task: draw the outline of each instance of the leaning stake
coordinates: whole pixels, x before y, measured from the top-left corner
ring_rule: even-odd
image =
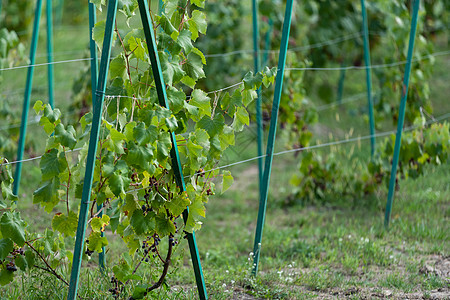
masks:
[[[30,52],[30,63],[27,72],[26,86],[25,91],[22,115],[21,120],[20,135],[18,145],[17,159],[16,170],[14,177],[13,194],[18,195],[20,183],[21,175],[23,154],[25,145],[26,133],[29,109],[32,86],[33,77],[36,52],[38,40],[39,32],[39,26],[42,8],[42,0],[38,0],[36,5],[35,14],[32,37]]]
[[[361,0],[362,13],[363,25],[364,53],[364,57],[366,68],[366,80],[367,90],[368,104],[369,120],[371,140],[371,157],[373,158],[375,151],[375,124],[373,106],[372,93],[372,89],[371,82],[372,84],[371,73],[371,63],[370,59],[369,38],[368,25],[366,9],[365,4],[365,0]]]
[[[108,8],[102,52],[98,84],[95,93],[95,102],[93,99],[93,118],[90,136],[89,145],[83,189],[75,244],[68,296],[68,300],[72,300],[76,299],[79,277],[81,266],[81,262],[84,246],[88,213],[90,201],[95,163],[101,120],[103,104],[105,93],[111,50],[113,27],[116,16],[117,6],[117,0],[108,0]]]
[[[273,157],[273,149],[275,141],[279,107],[281,96],[284,73],[290,30],[292,14],[293,0],[287,0],[283,28],[276,81],[271,117],[270,127],[265,161],[263,178],[262,193],[260,196],[260,200],[257,225],[254,246],[254,261],[252,274],[256,275],[258,268],[260,253],[261,249],[262,235],[264,224],[270,178],[271,169]]]
[[[53,25],[52,0],[47,0],[46,3],[47,25],[47,48],[48,70],[48,89],[49,103],[52,108],[54,108],[54,89],[53,70],[54,68],[52,63],[53,61]]]
[[[138,0],[139,8],[143,25],[154,78],[159,102],[162,107],[169,108],[165,86],[161,67],[153,28],[149,13],[148,4],[146,0]],[[195,237],[195,233],[187,233],[187,237],[198,290],[200,299],[207,299],[207,294],[198,250]],[[186,189],[176,141],[175,134],[171,131],[171,138],[172,148],[170,153],[172,161],[172,165],[177,185],[183,193]],[[186,222],[188,217],[188,209],[183,212],[184,223]]]
[[[407,62],[405,68],[404,80],[403,83],[401,100],[398,119],[398,123],[394,149],[394,154],[390,178],[388,195],[385,214],[385,227],[388,229],[391,215],[391,211],[396,181],[396,175],[400,151],[402,134],[404,122],[405,110],[407,98],[411,68],[411,64],[413,53],[414,48],[418,17],[418,13],[420,5],[420,0],[413,0],[413,14],[411,23],[411,27],[407,57]]]
[[[262,112],[262,107],[261,88],[257,89],[256,111],[257,133],[257,146],[258,160],[259,182],[259,186],[260,196],[262,193],[263,163],[263,157],[262,159],[263,151],[263,141],[264,133],[263,135]],[[260,70],[260,60],[259,37],[259,32],[257,7],[257,0],[252,0],[252,7],[253,23],[252,21],[253,29],[253,36],[254,58],[254,69],[256,75]]]
[[[90,43],[89,48],[90,46],[91,64],[91,91],[96,91],[98,76],[98,62],[97,47],[95,42],[93,38],[93,29],[95,25],[96,21],[96,6],[91,2],[89,2],[89,31]],[[106,261],[105,256],[105,247],[102,247],[102,251],[99,255],[99,265],[101,270],[104,271]],[[98,217],[102,218],[103,213],[103,204],[97,204]],[[102,238],[104,236],[104,232],[102,230],[101,234]]]

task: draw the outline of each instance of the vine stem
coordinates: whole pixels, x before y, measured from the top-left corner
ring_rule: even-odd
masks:
[[[43,261],[47,268],[40,267],[35,265],[35,267],[46,271],[52,274],[68,286],[69,286],[69,283],[51,267],[47,261],[37,249],[35,249],[31,243],[27,242],[25,242],[27,246],[29,246],[40,258]]]
[[[66,194],[66,201],[67,215],[69,216],[70,211],[69,206],[69,196],[70,186],[71,178],[72,174],[70,169],[70,165],[68,161],[67,156],[66,148],[63,145],[64,156],[67,163],[68,175],[68,179],[66,189],[67,187]]]
[[[123,40],[119,32],[117,24],[117,19],[115,22],[115,32],[116,32],[122,46],[123,50],[125,54],[124,54],[126,61],[126,67],[128,76],[130,81],[130,85],[133,85],[132,82],[130,69],[129,60],[129,53],[127,53],[125,46],[123,42]]]
[[[164,281],[164,280],[167,275],[171,259],[173,247],[171,239],[173,239],[173,235],[171,233],[169,236],[169,245],[167,254],[166,259],[164,263],[163,271],[158,281],[154,283],[151,287],[147,288],[146,292],[145,294],[160,287]],[[134,300],[134,298],[129,296],[128,300]]]

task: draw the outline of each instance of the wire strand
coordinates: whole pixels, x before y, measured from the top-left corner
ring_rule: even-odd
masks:
[[[315,67],[293,68],[285,68],[285,70],[294,71],[330,71],[353,70],[362,70],[371,69],[388,68],[406,64],[409,61],[400,61],[398,62],[367,66],[358,66],[336,67],[327,67],[323,68]],[[450,54],[450,49],[449,51],[435,52],[419,58],[412,59],[411,62],[416,62],[426,60],[432,57],[442,56]]]
[[[14,67],[0,69],[0,71],[14,70],[18,69],[22,69],[31,67],[35,67],[51,65],[66,63],[78,62],[83,61],[89,61],[93,59],[91,58],[80,58],[82,59],[78,59],[68,60],[58,61],[43,63],[30,65],[26,65]]]
[[[289,52],[298,52],[318,48],[325,46],[341,43],[341,42],[357,38],[362,36],[363,32],[356,32],[349,34],[333,39],[313,44],[288,49]],[[228,52],[211,54],[207,54],[204,56],[208,58],[225,57],[240,54],[254,53],[254,50],[248,49],[242,49],[240,50],[236,50]],[[280,50],[260,50],[260,53],[278,53]]]
[[[337,145],[360,141],[369,139],[373,137],[382,137],[390,135],[396,132],[395,130],[365,136],[342,140],[310,146],[297,148],[274,153],[273,156],[279,156],[285,154],[298,152],[327,147]],[[254,157],[244,160],[229,164],[215,168],[201,172],[195,173],[192,175],[188,175],[184,178],[189,178],[198,175],[226,168],[253,161],[267,156],[267,154],[262,155]],[[425,125],[429,125],[446,119],[450,117],[450,112],[425,123]],[[404,128],[402,132],[410,131],[421,126],[410,126],[405,128]]]

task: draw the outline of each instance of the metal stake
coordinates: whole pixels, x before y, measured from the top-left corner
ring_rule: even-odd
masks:
[[[149,14],[148,3],[144,0],[138,0],[139,7],[151,63],[151,65],[157,91],[159,102],[162,107],[169,108],[165,86],[155,38],[151,19]],[[195,233],[188,233],[187,236],[189,246],[198,290],[200,299],[208,299],[198,250],[195,237]],[[171,153],[172,165],[177,184],[177,185],[183,193],[186,189],[176,141],[175,134],[171,131],[171,138],[172,146]],[[188,216],[188,209],[183,212],[184,222],[187,222]]]
[[[264,224],[267,202],[270,178],[273,156],[273,148],[275,143],[276,131],[282,88],[288,43],[292,16],[293,0],[287,0],[283,27],[281,44],[279,58],[275,89],[269,133],[267,148],[266,152],[267,156],[265,160],[262,189],[263,193],[261,194],[258,214],[258,218],[254,246],[254,255],[253,274],[256,275],[258,268],[259,260],[261,249],[262,235]]]
[[[18,145],[17,160],[16,169],[14,178],[13,194],[18,195],[20,184],[21,175],[22,167],[22,162],[25,145],[26,133],[30,101],[31,94],[35,60],[37,46],[39,33],[39,26],[42,8],[42,0],[37,0],[33,29],[31,45],[30,52],[30,63],[27,72],[26,86],[25,91],[22,114],[21,120],[20,135]]]
[[[47,49],[48,71],[48,89],[49,103],[52,108],[54,108],[54,92],[53,85],[54,87],[53,72],[54,67],[52,63],[53,61],[53,29],[52,4],[52,0],[47,0],[46,3],[47,25]]]
[[[385,219],[384,224],[387,229],[390,221],[393,198],[395,189],[397,168],[398,164],[401,144],[401,140],[404,122],[405,111],[408,91],[410,75],[411,71],[411,65],[415,41],[416,31],[417,31],[418,15],[420,4],[420,0],[413,0],[413,14],[412,18],[408,49],[407,58],[407,62],[405,67],[405,71],[403,84],[401,97],[401,101],[398,120],[397,132],[395,142],[394,150],[394,154],[390,178],[388,195],[385,214]]]
[[[257,89],[256,111],[257,133],[257,152],[259,157],[258,161],[259,185],[259,189],[260,195],[262,194],[263,164],[263,158],[261,157],[263,154],[263,139],[264,137],[262,119],[262,107],[261,88]],[[260,60],[259,37],[258,14],[257,10],[258,6],[257,0],[252,0],[252,7],[253,23],[252,21],[253,29],[253,36],[254,58],[254,71],[256,75],[260,70]]]
[[[76,299],[79,277],[81,266],[81,262],[85,239],[87,221],[94,171],[100,128],[102,111],[105,94],[106,85],[109,66],[113,33],[113,27],[115,22],[118,0],[109,0],[108,7],[102,53],[100,65],[100,69],[97,87],[95,94],[95,101],[93,101],[93,118],[90,136],[88,153],[82,195],[77,231],[74,252],[68,296],[68,300],[72,300]]]
[[[367,14],[365,4],[365,0],[361,0],[362,14],[363,24],[363,28],[364,36],[363,34],[364,46],[364,57],[366,68],[366,82],[367,88],[368,106],[369,118],[371,141],[371,157],[373,158],[375,151],[375,124],[373,107],[372,92],[371,65],[369,43],[369,38],[368,25]]]

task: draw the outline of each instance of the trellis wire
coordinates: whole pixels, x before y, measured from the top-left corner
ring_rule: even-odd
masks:
[[[369,67],[363,66],[358,66],[336,67],[318,67],[290,68],[286,68],[285,71],[305,71],[309,70],[314,71],[328,71],[351,70],[355,69],[358,70],[384,68],[393,67],[406,64],[406,61],[400,61],[392,63],[385,64],[373,65]],[[89,61],[93,59],[89,58],[80,58],[78,59],[56,61],[49,63],[42,63],[29,65],[25,65],[7,68],[0,69],[0,71],[6,71],[11,70],[22,69],[32,67],[46,66],[50,64],[59,64],[76,62],[85,61]],[[442,51],[428,54],[420,58],[416,58],[411,61],[416,62],[426,60],[432,57],[444,56],[450,54],[450,50],[446,51]]]
[[[381,137],[388,136],[396,132],[395,130],[385,131],[387,132],[378,133],[371,135],[367,135],[362,137],[358,137],[347,139],[331,142],[304,147],[296,148],[288,150],[277,152],[272,155],[279,156],[285,154],[298,152],[338,145],[343,144],[365,140],[369,139],[373,137]],[[254,161],[260,158],[266,157],[268,155],[260,155],[262,156],[257,156],[244,160],[222,166],[204,171],[185,176],[185,178],[189,178],[198,175],[238,165],[249,162]],[[424,123],[426,125],[430,125],[446,119],[450,117],[450,113],[447,113]],[[403,129],[403,132],[407,132],[415,129],[421,126],[410,126]]]
[[[364,140],[370,139],[373,135],[368,135],[366,136],[347,139],[326,143],[305,147],[296,148],[275,153],[272,155],[277,156],[289,153],[304,151],[320,148],[337,145]],[[262,158],[266,157],[266,155],[262,155],[260,156],[256,156],[248,159],[225,165],[215,168],[185,176],[183,177],[188,178],[210,172],[253,161]],[[425,121],[425,125],[430,125],[444,120],[450,117],[450,113],[446,113],[438,117],[432,117],[432,119],[426,122]],[[35,157],[18,161],[13,161],[1,164],[0,166],[9,165],[13,165],[19,162],[28,162],[40,159],[44,155],[40,155]],[[374,137],[383,137],[395,133],[395,130],[392,130],[384,132],[375,134]],[[407,132],[415,129],[421,126],[409,126],[404,129],[403,132]],[[82,147],[71,150],[64,151],[67,153],[76,152],[82,150]],[[136,191],[141,189],[136,189]]]
[[[280,156],[286,154],[317,149],[351,143],[361,141],[367,140],[373,137],[383,137],[388,136],[395,133],[395,130],[391,130],[385,132],[377,133],[373,135],[369,135],[341,140],[320,144],[305,147],[301,147],[282,151],[273,153],[273,156]],[[200,172],[197,172],[191,175],[184,176],[184,178],[188,179],[198,175],[200,175],[215,171],[220,170],[239,165],[257,160],[263,158],[267,156],[266,154],[258,156],[228,164]],[[445,113],[447,114],[442,115],[424,123],[424,125],[430,125],[444,120],[450,117],[450,113]],[[404,128],[403,132],[411,131],[420,127],[421,126],[415,125],[417,126],[411,126]],[[146,188],[138,188],[129,191],[126,193],[131,193],[139,191]],[[7,164],[12,164],[10,163],[4,163]]]
[[[367,66],[358,66],[336,67],[314,67],[292,68],[286,68],[286,70],[295,71],[329,71],[352,70],[360,70],[373,69],[386,68],[398,66],[407,64],[407,61],[401,61],[397,62],[383,64],[373,65],[369,67]],[[442,51],[429,54],[419,58],[412,59],[412,62],[416,62],[426,60],[432,57],[442,56],[450,54],[450,50],[446,51]]]
[[[43,63],[27,65],[18,66],[14,67],[0,69],[0,71],[6,71],[11,70],[22,69],[31,67],[35,67],[52,65],[57,64],[68,63],[84,61],[88,61],[93,60],[90,58],[79,58],[81,59],[76,59],[68,60],[58,61]]]

